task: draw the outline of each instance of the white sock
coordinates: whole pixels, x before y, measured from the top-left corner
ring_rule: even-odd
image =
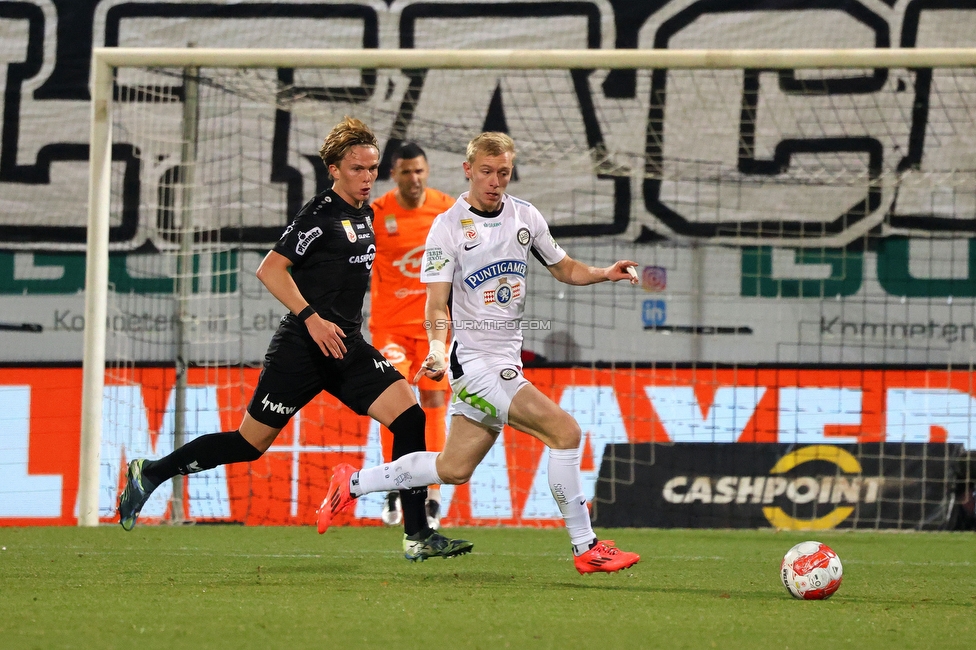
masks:
[[[581,451],[577,449],[549,449],[548,478],[551,491],[562,515],[575,553],[580,547],[584,553],[596,538],[591,526],[590,517],[582,487],[580,469]]]
[[[581,555],[596,545],[598,540],[595,536],[593,539],[588,542],[581,544],[576,544],[572,545],[574,555],[577,556]]]
[[[439,452],[414,452],[389,463],[360,470],[352,479],[350,488],[353,495],[357,497],[368,493],[407,489],[443,483],[436,471],[436,459]]]

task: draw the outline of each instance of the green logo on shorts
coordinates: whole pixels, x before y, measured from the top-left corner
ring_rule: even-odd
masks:
[[[489,415],[497,418],[497,410],[495,406],[483,398],[468,392],[466,388],[462,388],[460,393],[456,393],[453,397],[453,401],[460,400]]]

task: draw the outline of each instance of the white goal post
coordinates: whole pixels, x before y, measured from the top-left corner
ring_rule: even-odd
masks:
[[[324,69],[479,69],[534,70],[569,69],[592,70],[636,69],[640,70],[729,69],[777,70],[976,68],[976,49],[924,49],[670,50],[412,50],[140,48],[94,48],[91,66],[91,133],[86,276],[80,471],[78,525],[91,527],[99,523],[99,487],[102,411],[105,382],[109,265],[110,196],[112,187],[113,95],[117,71],[127,68],[193,69],[197,68]]]

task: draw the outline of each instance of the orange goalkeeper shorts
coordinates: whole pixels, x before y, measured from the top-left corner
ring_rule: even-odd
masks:
[[[373,330],[372,335],[372,344],[411,384],[428,353],[428,342],[426,337],[413,337],[382,330]],[[446,378],[436,381],[422,375],[417,384],[419,389],[427,391],[450,391],[450,385]]]

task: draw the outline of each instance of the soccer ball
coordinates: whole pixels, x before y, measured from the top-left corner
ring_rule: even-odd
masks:
[[[794,598],[808,600],[820,600],[828,598],[837,591],[842,581],[843,571],[841,561],[835,552],[825,544],[815,541],[805,541],[791,548],[784,556],[781,567],[781,578],[784,585]]]

